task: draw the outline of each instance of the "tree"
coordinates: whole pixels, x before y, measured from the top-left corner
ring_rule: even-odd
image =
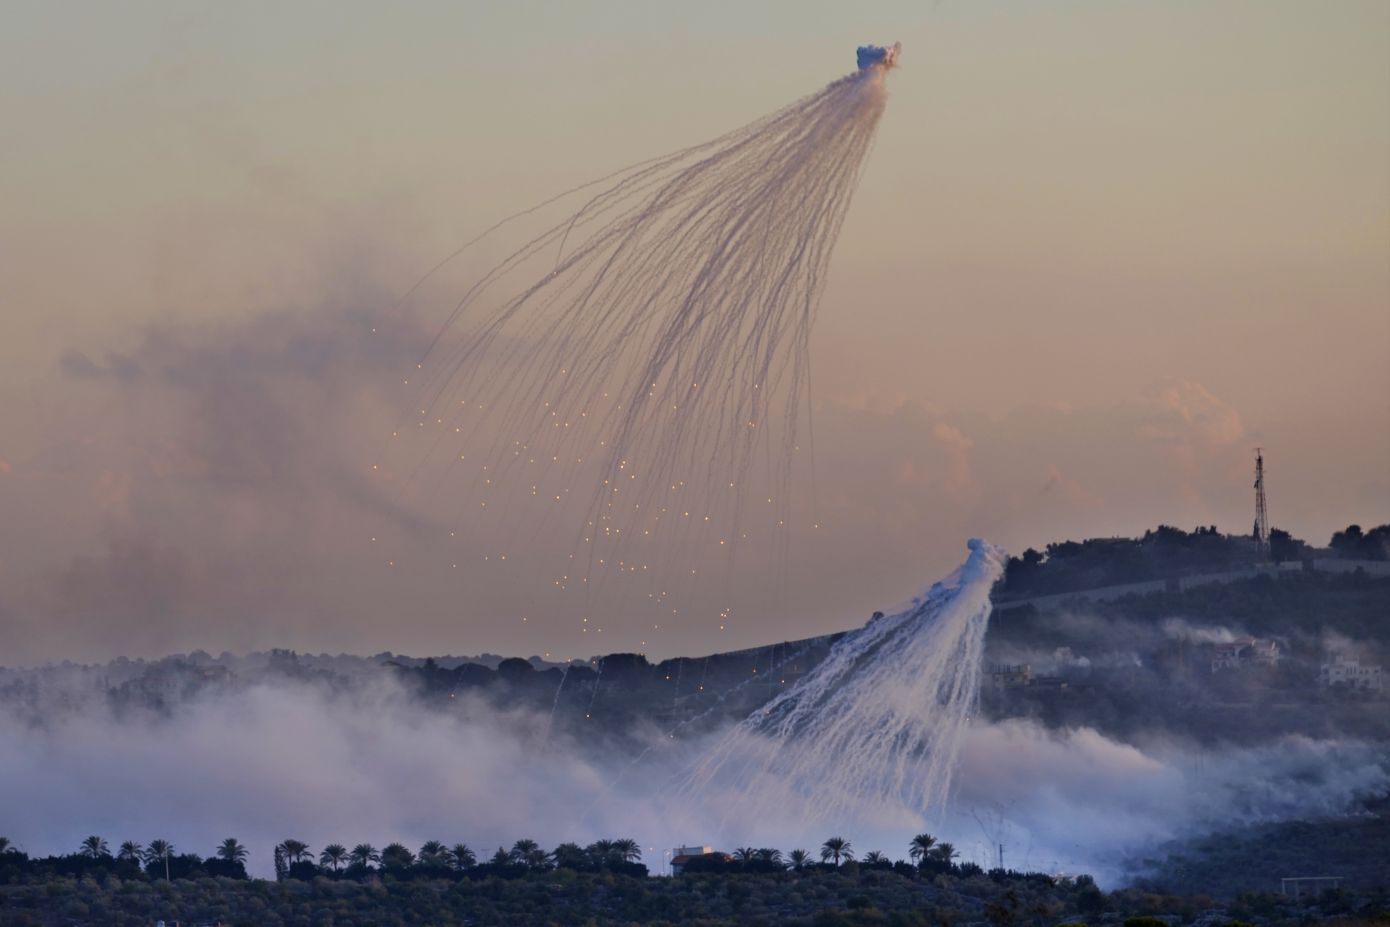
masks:
[[[736,848],[732,855],[734,859],[740,862],[751,862],[757,858],[757,850],[751,847]]]
[[[473,867],[477,861],[475,852],[466,843],[456,843],[449,852],[449,862],[456,870],[461,871]]]
[[[854,857],[850,841],[836,835],[826,840],[821,849],[821,861],[833,860],[833,865],[838,867],[842,859],[851,861]]]
[[[121,844],[115,858],[121,861],[138,862],[142,860],[144,849],[137,841],[126,840]]]
[[[881,851],[874,850],[866,853],[863,859],[863,863],[873,866],[890,862],[887,858]]]
[[[612,841],[612,851],[617,858],[625,862],[640,862],[642,855],[640,844],[633,838],[621,838]]]
[[[418,854],[418,860],[421,865],[430,866],[446,865],[447,861],[448,851],[443,842],[432,840],[423,844]]]
[[[605,868],[613,858],[614,848],[614,841],[606,839],[600,839],[589,844],[586,850],[595,868]]]
[[[943,863],[950,864],[954,859],[959,857],[959,853],[950,842],[943,842],[937,844],[932,850],[933,858]]]
[[[285,839],[280,845],[286,860],[291,864],[304,861],[310,857],[308,845],[300,841],[292,839]]]
[[[380,862],[384,869],[403,869],[408,868],[414,864],[415,860],[414,854],[402,844],[393,842],[381,850]]]
[[[809,852],[803,849],[793,849],[789,855],[789,859],[794,870],[801,871],[811,859]]]
[[[8,837],[0,836],[0,855],[3,855],[7,853],[17,852]]]
[[[167,858],[173,851],[173,847],[172,843],[164,839],[157,838],[151,841],[148,847],[144,850],[142,858],[146,864]]]
[[[548,861],[548,856],[534,840],[524,838],[515,842],[508,856],[511,861],[532,870],[541,870],[547,867]]]
[[[164,865],[166,881],[169,877],[169,857],[173,850],[173,844],[163,838],[158,838],[151,841],[150,845],[144,852],[144,861],[147,868],[162,860]]]
[[[355,846],[349,854],[350,864],[365,867],[374,862],[380,862],[381,856],[371,844],[362,843]]]
[[[215,852],[215,856],[224,860],[229,863],[244,863],[249,855],[248,849],[236,839],[230,837],[223,840]]]
[[[1341,556],[1347,558],[1381,560],[1390,558],[1390,524],[1380,525],[1366,532],[1358,525],[1353,524],[1332,536],[1329,546]]]
[[[762,848],[757,851],[757,858],[759,862],[780,868],[785,868],[783,858],[780,850],[773,848]]]
[[[587,870],[593,866],[594,860],[588,852],[577,844],[570,842],[559,844],[551,853],[551,859],[554,867],[582,871]]]
[[[909,845],[909,856],[915,862],[920,862],[927,857],[932,848],[936,843],[936,838],[926,832],[913,837]]]
[[[82,841],[79,851],[80,855],[93,859],[98,859],[105,856],[110,856],[109,848],[106,840],[93,834]]]
[[[1302,541],[1294,537],[1287,531],[1277,528],[1272,528],[1269,535],[1270,557],[1276,562],[1294,561],[1302,558],[1308,546]]]
[[[334,873],[338,872],[340,867],[347,861],[349,853],[344,846],[334,843],[326,846],[319,856],[319,865],[331,868]]]
[[[1354,553],[1362,541],[1364,532],[1359,524],[1351,524],[1343,531],[1335,532],[1329,543],[1329,547],[1347,555]]]

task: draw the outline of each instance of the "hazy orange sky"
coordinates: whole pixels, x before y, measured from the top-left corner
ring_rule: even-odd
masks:
[[[1138,533],[1160,522],[1249,530],[1253,446],[1266,447],[1272,522],[1320,544],[1345,524],[1390,521],[1390,5],[1383,3],[940,2],[810,3],[407,3],[6,5],[0,23],[0,321],[0,663],[277,646],[324,650],[578,655],[638,647],[663,655],[747,646],[846,627],[909,594],[963,558],[965,537],[981,534],[1014,550],[1066,537]],[[417,347],[406,334],[369,349],[353,335],[443,255],[499,217],[616,167],[708,138],[789,102],[853,68],[856,44],[898,40],[905,46],[877,143],[842,235],[813,346],[821,534],[792,538],[793,564],[775,594],[752,567],[730,580],[747,605],[724,632],[695,617],[649,641],[617,615],[600,641],[535,607],[516,577],[477,567],[462,577],[377,569],[358,542],[384,525],[409,535],[433,502],[385,497],[366,475],[399,371]],[[484,247],[464,271],[505,254]]]

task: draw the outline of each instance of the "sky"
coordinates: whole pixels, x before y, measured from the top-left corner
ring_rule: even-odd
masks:
[[[1063,538],[1136,534],[1161,522],[1245,532],[1252,519],[1252,448],[1265,447],[1271,522],[1319,544],[1345,525],[1390,522],[1390,8],[1382,3],[937,2],[811,3],[405,3],[6,5],[0,45],[0,455],[0,663],[287,647],[315,651],[585,655],[639,649],[657,656],[725,650],[843,629],[912,594],[965,559],[965,539],[983,535],[1013,551]],[[537,574],[472,558],[461,572],[421,553],[453,488],[448,483],[403,492],[371,478],[385,426],[408,401],[394,385],[417,358],[423,332],[391,315],[391,304],[436,261],[500,217],[624,165],[710,138],[794,100],[852,69],[857,44],[894,41],[905,45],[878,137],[837,249],[812,345],[817,532],[794,532],[776,578],[757,551],[726,569],[733,620],[696,612],[652,632],[619,612],[594,634],[536,590]],[[487,244],[458,266],[463,278],[507,254]],[[368,537],[393,536],[405,554],[388,568]]]

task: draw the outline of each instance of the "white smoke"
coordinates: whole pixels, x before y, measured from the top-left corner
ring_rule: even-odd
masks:
[[[1179,618],[1169,618],[1162,623],[1163,634],[1170,638],[1194,643],[1225,644],[1234,642],[1239,635],[1231,629],[1222,626],[1196,625]]]
[[[826,659],[793,686],[729,732],[693,770],[681,794],[705,801],[716,794],[729,819],[763,819],[770,809],[798,809],[797,814],[843,828],[867,821],[938,818],[950,788],[961,737],[976,706],[991,587],[1002,573],[1004,552],[982,540],[971,540],[969,559],[954,573],[897,613],[875,616],[866,626],[839,639]]]
[[[290,680],[213,689],[163,715],[109,713],[98,695],[78,691],[62,673],[52,698],[73,704],[35,720],[0,711],[0,794],[16,797],[0,811],[0,833],[33,854],[72,852],[89,833],[120,841],[170,838],[179,850],[208,854],[224,837],[235,836],[251,846],[253,872],[268,874],[272,845],[291,836],[321,848],[325,843],[464,841],[483,853],[527,836],[546,845],[616,836],[637,838],[655,869],[663,847],[702,842],[718,846],[813,847],[832,833],[843,833],[859,848],[903,856],[908,838],[923,828],[955,843],[965,857],[991,866],[1003,842],[1009,867],[1090,872],[1112,886],[1122,877],[1124,859],[1163,841],[1243,824],[1346,813],[1361,798],[1390,790],[1390,760],[1381,744],[1292,736],[1255,746],[1204,748],[1149,739],[1126,744],[1087,727],[1057,732],[1020,719],[990,724],[970,717],[990,587],[999,570],[999,551],[979,541],[964,566],[909,607],[845,637],[821,670],[746,723],[698,743],[656,736],[640,759],[603,753],[550,733],[549,717],[462,698],[431,708],[388,678],[360,677],[336,686]]]
[[[178,850],[209,855],[221,839],[235,835],[252,849],[251,871],[267,873],[273,845],[291,836],[314,845],[403,842],[414,847],[429,839],[466,842],[481,852],[526,836],[554,843],[617,835],[655,839],[661,832],[649,806],[608,790],[609,777],[561,741],[546,746],[545,719],[526,712],[503,712],[470,702],[449,713],[423,707],[388,679],[349,692],[306,683],[263,684],[215,693],[177,709],[172,717],[119,717],[92,708],[37,727],[0,714],[0,792],[13,797],[0,818],[0,831],[29,853],[73,853],[82,837],[96,832],[112,841],[169,838]]]
[[[1164,841],[1241,825],[1346,813],[1360,799],[1390,790],[1390,758],[1379,744],[1290,736],[1259,746],[1205,750],[1170,744],[1139,746],[1114,740],[1090,728],[1054,731],[1022,719],[972,727],[963,747],[953,833],[962,847],[976,847],[979,860],[993,866],[998,842],[1009,845],[1008,866],[1090,873],[1113,884],[1122,875],[1126,858]]]

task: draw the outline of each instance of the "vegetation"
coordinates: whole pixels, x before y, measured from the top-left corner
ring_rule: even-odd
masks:
[[[1273,877],[1316,876],[1340,876],[1342,889],[1358,895],[1390,890],[1390,795],[1365,802],[1358,815],[1326,820],[1283,822],[1218,833],[1158,848],[1155,854],[1131,862],[1135,884],[1155,891],[1235,895],[1269,888]]]
[[[1223,535],[1215,526],[1199,527],[1190,532],[1163,524],[1138,538],[1097,538],[1049,543],[1042,552],[1031,548],[1010,559],[998,594],[1007,599],[1174,578],[1185,575],[1247,568],[1259,559],[1252,535]],[[1390,525],[1383,525],[1365,532],[1356,524],[1334,534],[1326,548],[1316,548],[1280,529],[1270,531],[1270,556],[1276,562],[1329,558],[1368,560],[1390,560]]]
[[[167,842],[159,841],[158,869],[105,853],[89,854],[90,839],[71,855],[33,861],[0,837],[0,907],[6,927],[52,927],[81,924],[145,927],[153,921],[279,927],[310,925],[345,927],[425,925],[650,925],[672,927],[732,927],[736,925],[792,925],[798,927],[912,927],[958,923],[987,923],[993,926],[1095,923],[1140,927],[1194,922],[1215,925],[1294,925],[1331,916],[1384,920],[1386,892],[1337,892],[1299,902],[1268,894],[1247,895],[1219,907],[1209,896],[1165,894],[1146,889],[1104,893],[1087,877],[1068,878],[955,864],[951,847],[922,833],[906,847],[916,862],[892,861],[876,850],[853,862],[849,840],[837,837],[826,840],[827,863],[813,863],[806,851],[745,847],[733,853],[700,856],[677,878],[648,878],[632,840],[601,840],[583,848],[568,842],[545,854],[532,840],[520,840],[480,864],[466,845],[429,841],[415,853],[397,843],[378,854],[370,844],[324,846],[317,867],[303,841],[285,840],[274,849],[287,868],[284,880],[253,880],[213,869],[240,867],[246,849],[232,838],[222,842],[211,859],[173,854]],[[161,871],[167,859],[174,877],[166,882]]]
[[[1160,526],[1138,538],[1091,538],[1079,542],[1070,540],[1049,543],[1042,552],[1030,547],[1017,557],[1009,558],[999,594],[1003,598],[1053,594],[1083,589],[1147,581],[1188,573],[1217,571],[1249,565],[1258,555],[1251,537],[1223,535],[1214,527],[1198,527],[1191,533],[1168,526]]]
[[[1028,604],[994,611],[986,639],[986,663],[1029,664],[1042,683],[1009,688],[986,685],[982,690],[982,713],[996,720],[1024,716],[1051,728],[1090,727],[1118,740],[1171,735],[1204,744],[1256,744],[1291,735],[1325,738],[1347,737],[1373,742],[1390,741],[1390,712],[1385,708],[1386,694],[1321,687],[1320,667],[1328,661],[1346,656],[1376,667],[1390,664],[1390,578],[1351,573],[1295,572],[1275,578],[1264,576],[1125,597],[1105,602],[1076,602],[1051,610]],[[1197,629],[1210,635],[1251,636],[1278,642],[1278,665],[1214,672],[1211,647],[1182,629]]]

